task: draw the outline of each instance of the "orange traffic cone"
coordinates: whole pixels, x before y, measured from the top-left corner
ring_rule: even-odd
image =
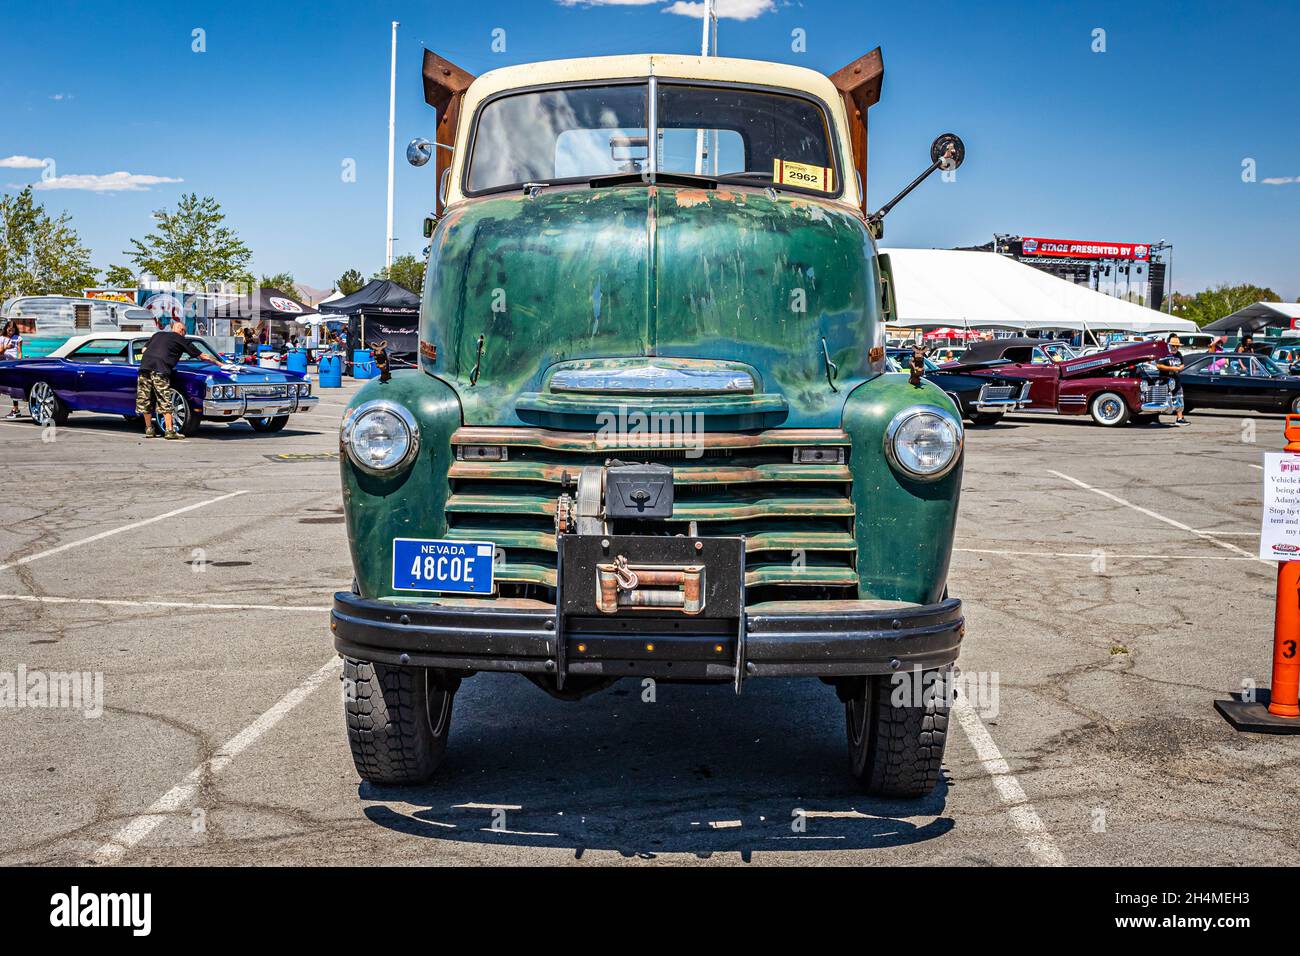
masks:
[[[1270,689],[1262,689],[1249,701],[1242,694],[1231,700],[1215,700],[1215,708],[1238,731],[1283,734],[1300,733],[1300,608],[1300,560],[1279,563],[1277,576],[1272,677]],[[1285,431],[1288,442],[1283,451],[1300,454],[1300,415],[1287,415]]]

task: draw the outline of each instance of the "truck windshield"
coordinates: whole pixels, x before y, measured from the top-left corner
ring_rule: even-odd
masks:
[[[800,96],[734,87],[678,84],[658,82],[657,129],[649,133],[648,83],[623,84],[530,91],[492,99],[480,109],[465,183],[469,193],[519,188],[527,183],[570,183],[619,174],[649,174],[651,170],[650,142],[656,143],[655,165],[660,172],[697,174],[719,181],[796,188],[824,194],[840,193],[827,117],[822,106]]]

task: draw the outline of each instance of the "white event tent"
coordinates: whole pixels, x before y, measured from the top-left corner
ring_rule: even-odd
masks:
[[[941,327],[983,329],[1113,331],[1148,333],[1197,330],[1196,324],[1065,281],[1000,254],[987,252],[920,249],[882,249],[890,258],[899,313],[894,325],[910,328]]]

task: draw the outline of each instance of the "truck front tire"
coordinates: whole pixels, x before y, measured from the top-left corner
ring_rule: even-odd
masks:
[[[385,665],[344,657],[344,705],[348,738],[356,770],[363,779],[375,784],[402,785],[424,783],[433,776],[445,752],[450,726],[454,687],[439,686],[432,673],[424,668]]]
[[[894,683],[888,674],[857,679],[840,691],[844,701],[851,772],[869,794],[882,797],[913,798],[928,796],[940,781],[949,717],[946,699],[941,691],[925,696],[917,705],[897,706],[893,702]],[[915,686],[910,675],[905,678],[907,685]]]

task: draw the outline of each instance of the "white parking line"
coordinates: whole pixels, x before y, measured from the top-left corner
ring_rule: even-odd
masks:
[[[1210,533],[1198,530],[1174,519],[1137,505],[1111,493],[1089,485],[1080,480],[1060,472],[1048,469],[1049,473],[1100,496],[1169,525],[1194,535],[1219,547],[1256,561],[1263,561],[1256,555],[1248,552],[1229,542],[1221,540]],[[1261,562],[1269,564],[1273,562]]]
[[[341,668],[341,658],[334,657],[221,747],[214,756],[193,770],[178,784],[153,803],[145,813],[133,819],[118,831],[111,840],[98,848],[91,859],[97,864],[118,863],[124,855],[147,837],[172,814],[188,805],[197,794],[202,780],[219,774],[231,761],[279,723],[288,713]]]
[[[1077,558],[1093,560],[1103,556],[1106,560],[1160,560],[1239,561],[1254,560],[1253,556],[1205,555],[1137,554],[1113,554],[1100,548],[1092,552],[1050,552],[960,548],[953,548],[957,552],[1006,556],[1021,556],[1063,558]]]
[[[158,516],[133,523],[59,546],[55,548],[24,557],[5,564],[0,564],[0,572],[47,557],[127,531],[142,527],[247,493],[244,489],[174,510]]]
[[[170,601],[83,598],[6,594],[0,594],[0,601],[17,601],[54,604],[81,604],[103,606],[115,606],[139,608],[172,608],[210,610],[257,610],[323,613],[332,610],[329,605],[313,606],[207,603]]]
[[[1039,865],[1060,866],[1065,864],[1064,856],[1033,807],[1018,780],[1013,774],[987,729],[966,698],[960,695],[955,698],[951,711],[956,717],[1007,809],[1007,813],[1013,825],[1023,836],[1030,854]]]
[[[105,435],[118,438],[124,438],[143,441],[144,437],[143,432],[135,433],[127,433],[119,431],[111,431],[104,429],[93,429],[81,430],[71,429],[67,426],[56,426],[55,436],[65,431],[71,434],[86,435]],[[14,427],[25,428],[30,436],[36,438],[42,438],[45,429],[30,422],[6,422],[0,421],[0,425]]]

